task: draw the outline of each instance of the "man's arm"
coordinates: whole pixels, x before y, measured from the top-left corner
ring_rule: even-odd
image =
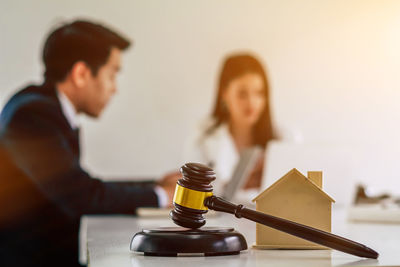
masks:
[[[47,198],[63,210],[67,215],[75,217],[90,213],[134,213],[136,208],[140,206],[157,206],[157,197],[152,185],[135,183],[105,183],[93,178],[80,167],[79,159],[74,154],[68,143],[68,137],[61,131],[55,116],[49,116],[54,110],[49,106],[39,109],[34,106],[28,106],[18,110],[5,126],[5,131],[3,137],[4,144],[15,163],[27,176],[43,194]]]

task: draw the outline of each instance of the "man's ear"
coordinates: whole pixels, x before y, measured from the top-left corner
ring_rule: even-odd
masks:
[[[70,74],[71,74],[71,81],[74,83],[76,87],[80,88],[85,87],[88,82],[89,79],[91,74],[91,70],[90,69],[85,62],[81,61],[79,61],[73,64]]]

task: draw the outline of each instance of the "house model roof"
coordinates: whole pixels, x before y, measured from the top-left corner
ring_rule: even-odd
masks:
[[[332,202],[336,201],[332,198],[310,179],[309,179],[300,172],[295,168],[293,168],[281,178],[274,183],[269,187],[262,192],[256,197],[252,200],[254,202],[265,196],[271,191],[277,187],[283,180],[290,179],[291,174],[292,175],[296,175],[301,178],[305,179],[308,184],[323,196],[327,198]]]

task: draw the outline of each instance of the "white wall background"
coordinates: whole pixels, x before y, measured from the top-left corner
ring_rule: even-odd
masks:
[[[211,0],[196,1],[178,0],[145,0],[85,1],[79,0],[57,1],[1,0],[0,8],[0,104],[4,103],[19,87],[30,82],[40,82],[43,70],[40,60],[42,44],[48,31],[60,22],[77,18],[91,18],[116,28],[134,40],[134,46],[124,56],[123,69],[119,81],[119,91],[99,121],[83,120],[83,161],[91,173],[103,177],[157,176],[181,166],[184,140],[199,120],[208,114],[213,103],[217,77],[222,57],[227,53],[239,50],[249,50],[260,56],[266,65],[271,82],[274,119],[285,132],[294,135],[299,142],[345,142],[362,148],[360,155],[364,162],[359,179],[381,190],[400,190],[399,158],[400,146],[400,104],[400,1],[368,0],[268,0],[253,1]]]

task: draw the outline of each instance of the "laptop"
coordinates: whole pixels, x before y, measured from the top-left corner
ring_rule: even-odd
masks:
[[[235,168],[231,179],[224,190],[220,197],[228,201],[232,201],[235,197],[240,188],[242,188],[248,176],[249,176],[262,152],[262,147],[257,146],[250,148],[246,149],[241,153],[239,161]],[[137,208],[137,214],[142,217],[168,217],[171,210],[171,208]],[[208,217],[213,216],[213,212],[208,211],[207,215]]]
[[[231,179],[224,190],[221,196],[223,198],[226,200],[231,201],[234,199],[237,193],[243,186],[257,162],[262,152],[262,148],[258,146],[256,146],[246,149],[241,153],[239,161],[235,168]]]

